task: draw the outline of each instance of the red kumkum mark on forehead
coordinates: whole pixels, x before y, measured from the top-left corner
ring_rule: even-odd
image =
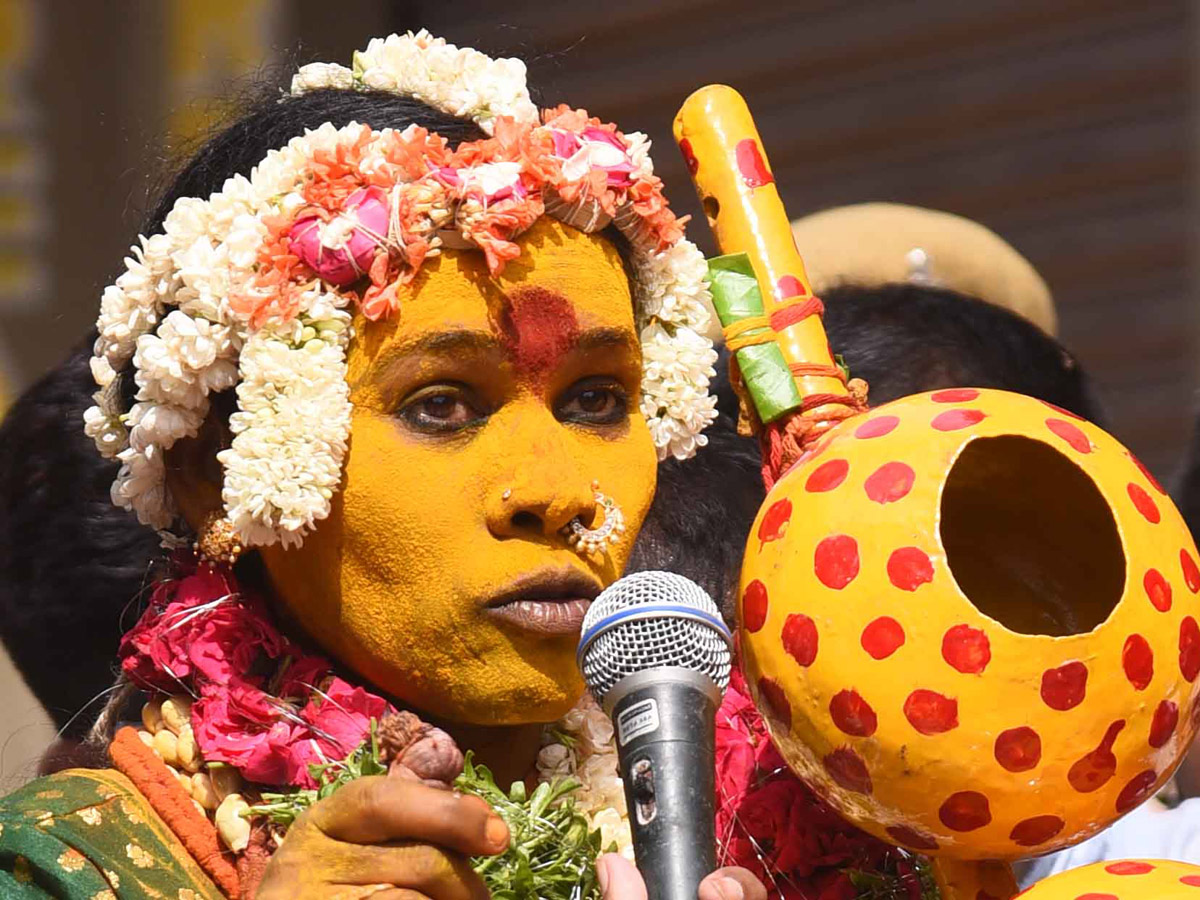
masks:
[[[572,303],[560,293],[534,285],[521,285],[507,293],[508,304],[504,311],[501,324],[505,348],[521,374],[541,375],[554,369],[571,349],[580,331]]]

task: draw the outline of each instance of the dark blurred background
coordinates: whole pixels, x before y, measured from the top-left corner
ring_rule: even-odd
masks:
[[[253,77],[287,81],[295,64],[317,60],[347,63],[370,36],[424,26],[456,43],[525,58],[545,103],[566,101],[655,139],[656,164],[678,209],[698,211],[669,132],[674,111],[691,90],[709,81],[726,81],[747,95],[792,217],[827,206],[869,200],[891,200],[944,209],[981,221],[1009,239],[1046,277],[1059,305],[1062,337],[1096,377],[1115,432],[1164,477],[1181,455],[1189,425],[1200,335],[1194,257],[1197,194],[1193,181],[1197,151],[1194,5],[1180,0],[886,0],[875,2],[661,0],[393,2],[374,0],[0,0],[0,358],[12,391],[54,364],[93,320],[101,287],[116,274],[150,194]],[[692,233],[708,251],[711,242],[701,218]]]

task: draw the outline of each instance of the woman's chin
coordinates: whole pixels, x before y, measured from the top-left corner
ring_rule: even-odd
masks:
[[[438,721],[479,726],[512,726],[553,722],[565,715],[580,699],[585,689],[572,652],[494,657],[484,656],[461,662],[452,668],[441,666],[425,669],[439,672],[441,677],[432,680],[420,670],[394,668],[385,664],[356,666],[377,688],[390,697],[397,706],[411,709]]]
[[[549,723],[561,719],[579,700],[586,689],[578,673],[573,667],[567,678],[557,679],[532,669],[524,682],[514,680],[508,688],[470,698],[470,702],[463,702],[464,698],[456,698],[450,702],[454,711],[448,717],[466,724],[485,726],[513,726]]]

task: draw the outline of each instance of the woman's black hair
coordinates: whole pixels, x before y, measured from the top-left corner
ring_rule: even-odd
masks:
[[[110,502],[108,490],[116,474],[116,464],[99,456],[82,430],[82,417],[95,389],[89,366],[95,331],[18,399],[0,426],[0,637],[27,683],[68,737],[86,733],[98,707],[90,705],[111,682],[118,639],[138,615],[137,597],[149,580],[149,569],[160,556],[157,536]],[[172,181],[144,221],[142,234],[160,233],[163,221],[179,197],[209,197],[235,174],[247,175],[271,150],[328,121],[339,127],[358,121],[377,129],[420,125],[446,138],[453,145],[485,136],[473,122],[450,116],[413,99],[385,92],[318,90],[296,97],[284,97],[274,88],[248,103],[245,112],[200,148]]]

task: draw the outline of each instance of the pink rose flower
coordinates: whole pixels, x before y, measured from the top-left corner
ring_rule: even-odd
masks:
[[[121,641],[119,652],[124,673],[139,684],[175,693],[190,679],[197,679],[198,687],[207,682],[227,684],[235,675],[252,671],[261,657],[273,659],[289,653],[300,654],[272,625],[261,600],[239,596],[219,570],[201,570],[176,582],[166,582],[156,591],[149,608],[136,625]]]
[[[368,739],[371,719],[378,721],[391,709],[384,699],[335,677],[324,692],[324,696],[316,695],[300,712],[301,718],[312,725],[312,729],[291,745],[288,760],[288,781],[292,784],[308,787],[316,786],[308,770],[309,765],[342,760]]]
[[[314,213],[298,219],[290,228],[290,250],[321,278],[331,284],[341,286],[355,282],[369,271],[376,253],[389,231],[389,210],[387,194],[381,187],[370,187],[357,189],[347,197],[340,211],[331,215]]]
[[[281,681],[278,694],[281,698],[302,700],[306,701],[329,673],[332,668],[329,662],[321,656],[307,654],[294,659],[288,667]]]
[[[126,633],[120,642],[118,654],[125,674],[137,683],[169,692],[176,692],[194,670],[189,651],[195,620],[207,614],[192,612],[196,608],[229,595],[231,591],[227,580],[219,570],[200,570],[176,580],[167,580],[157,585],[147,609],[133,629]]]
[[[280,716],[278,708],[267,694],[251,683],[240,680],[231,685],[209,685],[205,695],[192,706],[192,721],[195,737],[205,759],[236,766],[248,780],[271,784],[286,784],[288,750],[293,740],[295,727]]]

